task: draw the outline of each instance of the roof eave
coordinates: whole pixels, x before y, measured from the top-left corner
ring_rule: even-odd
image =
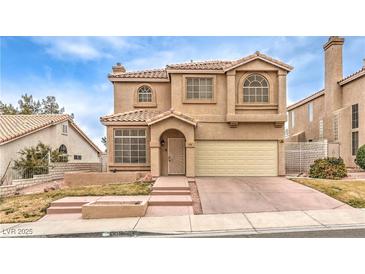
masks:
[[[350,82],[351,82],[365,75],[365,70],[363,70],[358,73],[354,75],[342,80],[337,83],[341,86],[342,86],[349,83]]]
[[[170,81],[169,77],[165,78],[138,78],[130,77],[126,78],[116,77],[108,77],[108,79],[112,82],[170,82]]]
[[[224,69],[224,72],[226,72],[234,69],[238,67],[253,61],[258,59],[265,62],[277,67],[278,67],[288,72],[292,71],[295,68],[291,66],[286,64],[279,64],[266,58],[259,56],[255,56],[253,57],[248,59],[231,66],[228,67]]]

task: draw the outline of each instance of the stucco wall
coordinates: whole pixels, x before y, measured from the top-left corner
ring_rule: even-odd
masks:
[[[342,109],[340,113],[339,129],[339,135],[341,147],[341,157],[344,158],[345,162],[348,166],[355,166],[354,162],[355,156],[352,156],[352,142],[351,144],[352,136],[351,119],[352,105],[359,104],[359,146],[364,145],[365,143],[365,77],[362,77],[347,84],[343,86],[342,90],[343,94],[343,105]]]
[[[31,134],[18,139],[14,141],[0,146],[0,153],[1,157],[0,162],[0,176],[4,173],[9,161],[18,159],[19,155],[18,152],[23,148],[37,145],[40,142],[49,145],[54,149],[58,149],[63,143],[67,148],[69,156],[69,162],[92,163],[100,162],[98,155],[94,148],[81,137],[70,125],[68,121],[67,121]],[[68,124],[68,131],[67,135],[62,133],[62,124]],[[76,154],[82,156],[82,160],[74,160],[74,155]]]
[[[144,84],[148,84],[152,89],[156,97],[157,107],[152,107],[152,109],[163,111],[169,110],[171,107],[170,83],[146,82],[147,83],[133,82],[114,82],[114,113],[117,113],[129,111],[140,107],[135,107],[135,98],[136,92],[139,87]]]
[[[304,104],[298,107],[293,110],[289,111],[288,123],[289,135],[292,136],[297,134],[301,132],[305,132],[305,140],[299,140],[302,141],[306,141],[311,140],[315,141],[319,139],[319,121],[324,118],[324,96],[321,96]],[[313,103],[313,121],[311,122],[309,121],[308,106],[309,103]],[[294,111],[295,120],[294,123],[294,127],[292,127],[293,122],[291,112]],[[294,141],[298,141],[294,138],[290,138],[287,140]]]

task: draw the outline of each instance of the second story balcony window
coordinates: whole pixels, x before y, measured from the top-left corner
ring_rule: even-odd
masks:
[[[269,101],[269,87],[268,82],[264,77],[259,74],[253,74],[251,75],[245,79],[243,86],[243,102],[246,103],[268,103]]]
[[[138,89],[138,102],[143,103],[148,102],[152,102],[152,89],[147,86],[143,86]]]

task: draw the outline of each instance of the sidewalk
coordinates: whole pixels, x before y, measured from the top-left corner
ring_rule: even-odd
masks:
[[[0,224],[0,237],[14,237],[49,236],[85,233],[108,233],[112,232],[129,233],[154,233],[192,236],[197,234],[218,233],[234,233],[257,234],[271,232],[292,231],[330,230],[342,228],[356,228],[365,227],[365,210],[361,209],[339,209],[334,210],[291,211],[281,212],[247,213],[199,215],[129,218],[84,220],[78,215],[66,220],[58,220],[46,219],[31,223],[13,224]]]

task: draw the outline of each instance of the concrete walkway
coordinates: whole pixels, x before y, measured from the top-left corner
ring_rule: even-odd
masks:
[[[341,228],[354,228],[365,227],[365,210],[357,209],[343,209],[341,210],[320,210],[298,211],[276,212],[252,213],[216,214],[208,215],[192,215],[157,217],[125,218],[115,219],[105,219],[83,220],[79,214],[74,215],[70,214],[68,219],[57,219],[47,218],[33,223],[11,224],[0,224],[0,237],[20,237],[60,235],[86,233],[109,233],[113,232],[117,233],[138,233],[142,232],[192,236],[201,233],[234,233],[257,234],[270,232],[293,231],[330,230]]]

